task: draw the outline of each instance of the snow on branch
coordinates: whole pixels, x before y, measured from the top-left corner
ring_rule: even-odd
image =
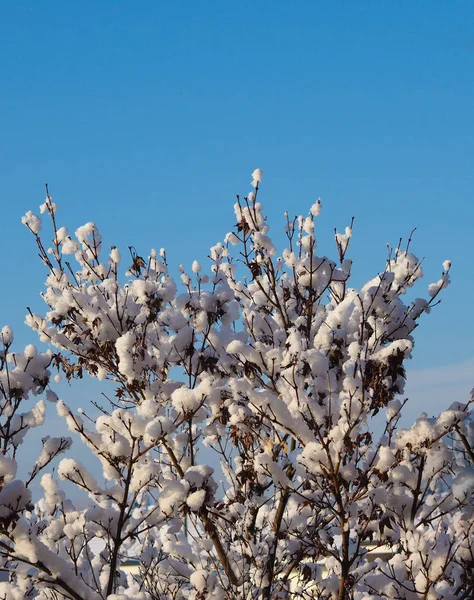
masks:
[[[22,220],[33,236],[46,271],[43,312],[27,314],[26,322],[50,348],[43,354],[30,344],[23,352],[13,351],[13,332],[6,326],[0,334],[0,560],[4,577],[0,584],[0,598],[144,600],[279,600],[466,599],[474,596],[473,444],[472,399],[451,405],[436,418],[423,413],[407,431],[397,427],[404,405],[405,365],[414,350],[414,330],[448,284],[451,262],[445,261],[440,281],[430,285],[426,296],[407,303],[405,294],[422,276],[421,260],[400,244],[381,264],[381,271],[356,290],[351,283],[353,218],[342,234],[335,231],[335,258],[321,256],[317,249],[316,223],[323,205],[317,200],[306,215],[285,215],[286,248],[277,249],[260,200],[263,171],[252,172],[252,191],[235,202],[235,228],[211,249],[207,266],[188,256],[176,279],[170,272],[165,250],[106,247],[97,225],[90,222],[74,230],[57,223],[60,214],[48,191],[38,217],[29,211]],[[17,457],[31,428],[48,422],[45,399],[55,404],[60,417],[103,467],[100,480],[91,476],[86,461],[69,456],[70,438],[47,436],[25,482],[17,476]],[[60,371],[71,384],[86,375],[113,386],[115,395],[95,412],[73,410],[49,388],[52,370]],[[65,480],[88,494],[89,506],[78,510],[61,487]],[[39,479],[42,497],[35,501],[30,488]],[[381,413],[386,421],[377,435]]]

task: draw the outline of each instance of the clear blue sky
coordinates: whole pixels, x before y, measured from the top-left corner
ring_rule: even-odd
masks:
[[[384,268],[386,242],[394,243],[417,225],[413,251],[425,256],[426,278],[419,290],[438,277],[443,259],[453,259],[453,285],[445,292],[442,304],[420,326],[413,368],[421,369],[457,364],[473,357],[474,321],[471,315],[473,303],[474,5],[471,1],[250,2],[92,1],[77,2],[1,0],[0,4],[1,238],[3,284],[0,299],[1,322],[12,324],[21,343],[33,338],[23,323],[26,305],[38,306],[44,271],[35,256],[34,242],[20,223],[21,215],[43,202],[45,181],[60,208],[59,222],[73,229],[91,219],[99,224],[107,242],[117,244],[124,251],[132,243],[144,255],[150,247],[166,247],[172,264],[206,258],[207,249],[232,228],[234,193],[248,193],[251,171],[258,166],[265,171],[261,197],[276,231],[285,211],[304,213],[318,195],[325,205],[320,223],[322,252],[331,254],[331,230],[348,225],[351,215],[356,217],[352,257],[357,261],[355,280],[359,283]]]

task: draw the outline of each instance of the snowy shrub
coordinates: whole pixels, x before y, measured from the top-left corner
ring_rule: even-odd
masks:
[[[384,270],[359,289],[350,288],[351,262],[347,257],[353,224],[335,235],[336,260],[316,254],[315,224],[322,206],[317,201],[306,216],[286,217],[286,248],[278,252],[258,198],[262,170],[253,172],[253,192],[235,204],[236,228],[211,249],[208,272],[195,260],[189,273],[181,266],[178,281],[170,275],[164,250],[142,257],[131,246],[128,264],[114,246],[107,254],[96,224],[88,223],[72,234],[57,225],[56,206],[48,195],[40,213],[49,217],[53,240],[49,249],[39,234],[49,230],[47,222],[30,212],[22,220],[34,236],[47,273],[44,314],[28,314],[27,323],[51,349],[42,354],[29,345],[23,353],[12,352],[12,330],[3,328],[0,371],[1,428],[0,555],[5,576],[0,584],[0,598],[145,600],[416,599],[474,598],[473,430],[469,402],[454,404],[435,419],[422,415],[408,431],[397,427],[404,402],[405,362],[413,350],[413,333],[422,314],[428,312],[449,280],[450,263],[446,260],[440,280],[429,286],[427,297],[404,303],[404,294],[423,275],[420,263],[408,247],[391,250]],[[25,481],[17,478],[15,460],[29,429],[44,422],[44,397],[56,403],[57,412],[103,465],[100,481],[76,458],[63,458],[54,474],[47,466],[71,445],[70,438],[44,438],[42,452]],[[60,369],[70,383],[86,374],[115,388],[115,397],[98,413],[73,410],[49,389],[50,369]],[[90,496],[88,507],[79,511],[61,489],[61,480],[71,482]],[[40,478],[43,495],[33,506],[30,488],[34,478]],[[124,571],[126,557],[138,559],[138,574]],[[377,436],[374,417],[385,414],[385,428]],[[376,548],[385,550],[386,560],[372,559]],[[31,407],[30,394],[42,398]]]

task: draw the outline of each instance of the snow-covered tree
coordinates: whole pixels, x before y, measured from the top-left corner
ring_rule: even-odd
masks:
[[[253,172],[252,193],[235,204],[236,228],[211,249],[208,273],[195,260],[189,273],[182,267],[178,283],[170,274],[164,249],[143,258],[131,246],[127,272],[116,246],[105,254],[98,226],[88,222],[72,235],[57,223],[56,205],[48,194],[41,208],[51,229],[52,247],[39,236],[43,219],[29,212],[22,220],[33,234],[47,271],[44,314],[28,314],[27,322],[50,348],[42,355],[32,346],[14,353],[10,328],[1,333],[0,414],[0,560],[4,575],[0,595],[3,599],[152,600],[405,599],[465,599],[474,597],[474,429],[469,418],[471,401],[455,403],[435,419],[423,414],[408,431],[397,427],[403,407],[404,365],[413,350],[413,332],[422,313],[428,313],[449,280],[450,263],[446,260],[440,280],[430,285],[427,298],[404,303],[403,296],[423,274],[420,263],[407,246],[390,251],[384,270],[359,289],[350,288],[351,261],[346,257],[353,227],[335,235],[337,260],[317,255],[315,227],[322,203],[314,203],[307,216],[285,217],[286,249],[278,253],[257,196],[263,172]],[[44,421],[45,401],[27,409],[30,394],[55,402],[58,413],[102,464],[101,481],[76,459],[67,456],[70,438],[44,438],[42,451],[26,480],[16,479],[16,459],[28,429]],[[52,369],[59,369],[71,383],[87,374],[116,390],[108,405],[74,411],[48,387]],[[71,482],[89,495],[89,507],[79,511],[66,496],[57,478]],[[123,561],[132,555],[140,562],[138,574],[124,572]],[[30,483],[41,476],[42,496],[33,506]],[[66,450],[55,474],[48,465]],[[373,560],[376,548],[385,550],[386,558]],[[95,539],[103,540],[103,550],[94,550]],[[386,418],[377,436],[380,413]]]

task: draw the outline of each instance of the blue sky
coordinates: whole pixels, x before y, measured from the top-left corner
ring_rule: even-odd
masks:
[[[125,249],[132,243],[144,255],[150,247],[166,247],[172,264],[190,264],[195,257],[204,262],[208,248],[232,228],[234,194],[247,194],[252,170],[260,166],[265,172],[261,196],[274,231],[281,231],[283,210],[303,214],[319,195],[325,205],[320,220],[321,252],[332,254],[332,228],[343,229],[355,215],[352,257],[355,261],[354,282],[359,284],[384,268],[387,242],[395,243],[418,226],[412,249],[425,259],[426,280],[419,287],[419,292],[439,276],[443,259],[453,260],[452,285],[444,294],[442,304],[421,323],[412,368],[419,383],[428,372],[432,383],[445,370],[458,383],[458,367],[467,391],[473,356],[474,321],[471,317],[473,286],[474,13],[471,1],[357,2],[244,2],[20,1],[0,0],[1,143],[0,148],[3,289],[0,298],[1,322],[12,325],[21,344],[34,338],[23,324],[26,305],[39,308],[44,271],[35,256],[34,243],[19,221],[22,214],[43,202],[45,181],[60,209],[58,221],[73,230],[88,220],[98,222],[106,241]],[[420,383],[416,407],[433,405]],[[434,384],[433,392],[445,404],[454,398]]]

